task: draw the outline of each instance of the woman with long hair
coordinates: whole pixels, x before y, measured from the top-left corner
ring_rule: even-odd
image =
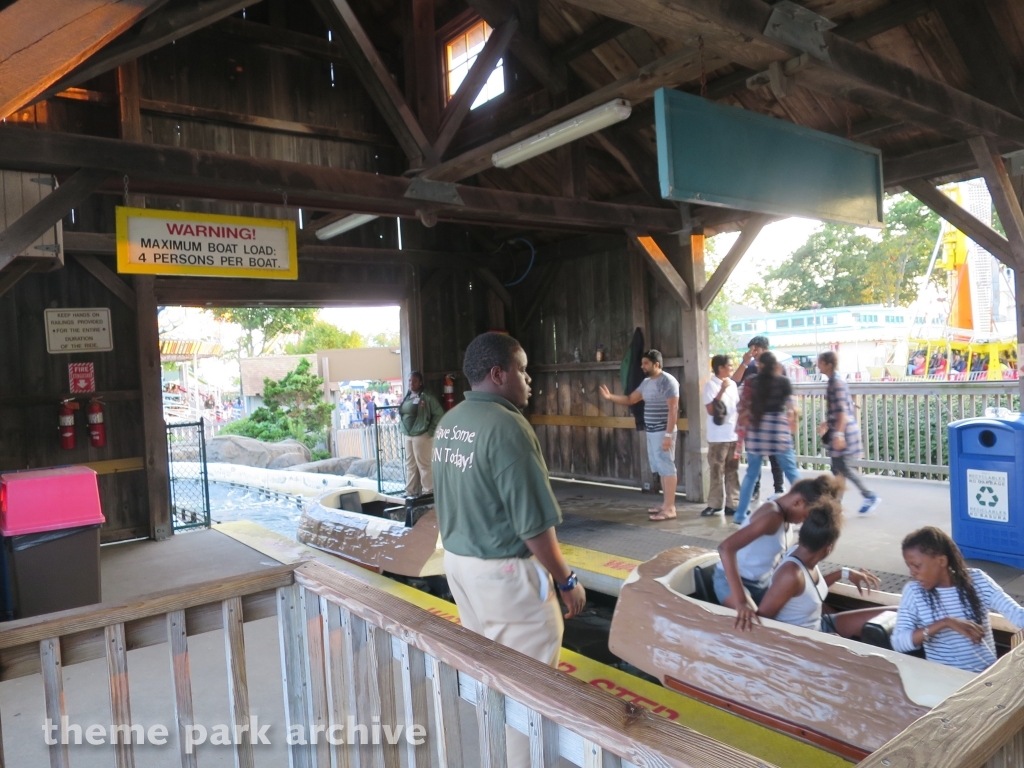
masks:
[[[995,662],[997,657],[988,612],[994,609],[1019,628],[1024,627],[1024,608],[1006,594],[994,580],[980,569],[968,568],[959,549],[947,533],[929,525],[910,534],[902,542],[903,557],[913,578],[904,588],[891,641],[894,650],[906,653],[924,647],[926,659],[974,672],[980,672]]]
[[[746,517],[756,483],[760,478],[762,463],[766,457],[775,455],[791,485],[801,479],[796,464],[789,414],[793,386],[787,377],[778,373],[777,360],[771,352],[763,352],[758,359],[759,373],[744,386],[744,397],[746,408],[741,410],[741,418],[745,420],[744,444],[747,454],[747,469],[740,491],[740,496],[734,520],[735,524],[742,524]]]
[[[866,487],[858,471],[846,463],[850,459],[857,459],[863,455],[860,426],[856,420],[852,401],[846,382],[837,374],[838,356],[832,350],[820,354],[818,358],[818,370],[829,379],[826,396],[827,406],[827,420],[819,424],[819,433],[826,444],[834,475],[844,477],[858,488],[863,498],[859,514],[867,514],[875,510],[880,502],[880,498]]]
[[[879,578],[870,572],[844,568],[823,575],[818,565],[829,556],[840,535],[843,519],[841,507],[835,498],[826,496],[813,505],[799,531],[798,545],[783,558],[773,574],[770,586],[759,606],[758,616],[809,629],[854,638],[860,635],[864,624],[886,610],[887,606],[839,612],[824,603],[830,586],[844,578],[857,587],[859,592],[869,592],[880,585]]]
[[[825,474],[795,482],[788,492],[763,504],[745,520],[744,524],[719,545],[720,560],[712,577],[716,595],[721,604],[737,611],[736,626],[748,628],[771,581],[773,571],[785,552],[791,545],[790,537],[793,527],[804,523],[812,506],[825,497],[835,499],[840,490],[839,482],[832,476]]]

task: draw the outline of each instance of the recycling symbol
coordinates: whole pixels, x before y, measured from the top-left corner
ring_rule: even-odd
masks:
[[[976,495],[976,501],[980,506],[995,507],[999,500],[993,488],[986,486],[981,486]]]

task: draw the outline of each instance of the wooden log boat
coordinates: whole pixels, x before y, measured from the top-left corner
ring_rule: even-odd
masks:
[[[610,651],[669,687],[806,740],[853,760],[863,759],[974,677],[971,673],[871,645],[766,619],[748,633],[734,629],[735,612],[708,600],[711,576],[719,554],[695,547],[678,547],[663,552],[633,571],[622,586],[612,623],[609,644]]]
[[[330,552],[371,570],[414,578],[443,575],[443,555],[436,514],[432,507],[414,507],[411,521],[407,519],[407,509],[400,500],[388,497],[371,490],[356,488],[341,488],[328,493],[305,507],[297,534],[298,542]]]

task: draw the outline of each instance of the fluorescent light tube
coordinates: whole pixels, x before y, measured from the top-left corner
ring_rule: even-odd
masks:
[[[631,114],[631,104],[623,99],[615,99],[605,104],[588,111],[491,155],[492,164],[498,168],[507,168],[626,119]]]
[[[327,240],[342,233],[349,231],[378,218],[378,215],[366,214],[352,214],[319,229],[315,233],[317,238],[321,240]]]

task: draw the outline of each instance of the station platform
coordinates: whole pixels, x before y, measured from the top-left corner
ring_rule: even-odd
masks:
[[[660,497],[626,488],[554,479],[552,484],[563,512],[564,522],[558,528],[558,537],[562,543],[645,562],[668,548],[686,545],[714,549],[738,527],[722,515],[700,517],[706,505],[688,503],[681,494],[677,499],[677,518],[669,521],[650,522],[647,509],[660,503]],[[950,532],[950,504],[948,483],[940,481],[865,476],[865,483],[883,499],[877,510],[868,516],[857,513],[862,500],[856,489],[846,492],[843,504],[845,523],[843,533],[829,561],[821,566],[827,570],[844,566],[872,570],[882,581],[881,590],[899,594],[910,577],[902,558],[901,540],[911,532],[928,524]],[[1024,571],[1000,563],[969,559],[967,564],[984,570],[1012,596],[1024,603]],[[771,473],[766,469],[762,477],[762,489],[772,489]],[[741,466],[741,480],[746,468]]]

